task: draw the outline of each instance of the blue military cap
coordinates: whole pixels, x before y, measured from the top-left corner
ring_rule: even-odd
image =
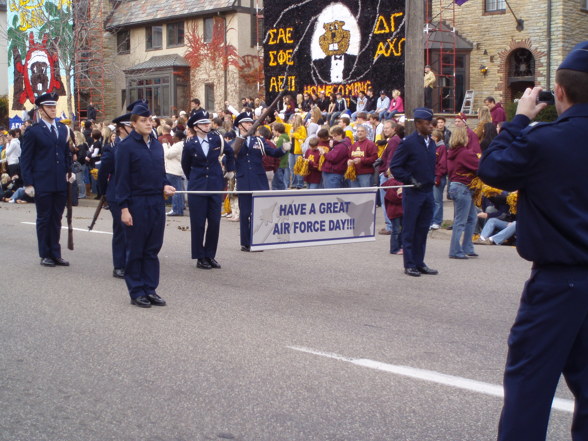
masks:
[[[570,52],[558,68],[558,69],[566,69],[584,72],[588,72],[588,41],[584,41],[576,45]]]
[[[143,104],[146,107],[148,107],[148,101],[144,99],[139,99],[141,100],[137,100],[128,105],[126,109],[127,111],[131,112],[135,106],[139,104]]]
[[[131,120],[132,112],[131,114],[130,112],[123,115],[117,117],[112,120],[112,123],[118,125],[127,125],[127,126],[131,124]]]
[[[433,112],[431,109],[423,107],[419,107],[419,108],[414,109],[414,119],[420,119],[430,121],[432,121],[433,116]]]
[[[234,127],[238,127],[242,122],[253,122],[253,116],[251,112],[246,111],[239,114],[235,119],[234,123]]]
[[[51,93],[46,93],[39,96],[35,99],[35,105],[39,106],[44,105],[53,105],[53,106],[57,105],[57,102],[59,98],[58,94],[54,92],[49,92]]]
[[[188,127],[193,128],[195,125],[200,124],[208,124],[212,122],[209,118],[209,114],[206,110],[202,109],[201,109],[197,111],[188,119],[187,123]]]
[[[143,117],[147,117],[151,116],[151,112],[147,106],[146,102],[140,102],[136,104],[135,105],[130,113],[133,115],[137,115]]]

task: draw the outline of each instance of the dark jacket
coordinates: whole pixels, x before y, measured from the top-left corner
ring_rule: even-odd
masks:
[[[398,147],[391,160],[390,167],[393,177],[407,185],[414,184],[413,180],[417,181],[421,188],[414,189],[423,192],[431,191],[435,180],[435,171],[436,143],[429,137],[427,142],[420,133],[414,132],[403,140]]]
[[[478,174],[483,181],[489,185],[508,191],[518,190],[517,217],[517,250],[522,257],[537,264],[588,265],[588,180],[585,168],[588,163],[588,150],[586,146],[586,128],[588,124],[588,104],[576,104],[561,114],[556,121],[529,126],[530,120],[524,115],[516,115],[512,121],[504,124],[500,133],[483,154]]]
[[[281,157],[286,153],[281,149],[273,148],[260,137],[249,137],[244,141],[236,159],[236,173],[237,185],[239,190],[269,190],[268,180],[263,165],[263,154],[275,157]]]
[[[26,130],[22,138],[20,163],[22,178],[25,186],[31,185],[35,187],[36,192],[65,192],[67,188],[66,173],[70,170],[72,159],[67,140],[69,130],[62,123],[56,122],[58,135],[56,139],[44,122],[40,121]]]
[[[188,190],[203,190],[220,191],[224,189],[225,183],[219,158],[223,153],[226,159],[225,168],[229,172],[234,170],[234,153],[232,148],[225,142],[223,147],[220,136],[216,132],[207,134],[207,139],[209,143],[209,150],[206,157],[197,137],[193,137],[186,142],[183,149],[181,161],[182,169],[188,181]]]

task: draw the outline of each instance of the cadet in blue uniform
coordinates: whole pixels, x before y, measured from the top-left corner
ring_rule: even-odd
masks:
[[[234,169],[234,156],[232,148],[225,144],[221,136],[216,132],[210,130],[211,124],[207,110],[196,110],[187,122],[191,136],[185,144],[182,154],[181,163],[183,171],[188,181],[188,191],[195,191],[202,190],[219,191],[224,190],[224,179],[219,157],[224,154],[227,160],[226,165],[226,170],[231,173]],[[220,264],[215,260],[219,236],[222,201],[222,194],[190,194],[188,198],[191,227],[191,251],[192,259],[197,259],[197,267],[202,269],[221,268]]]
[[[260,137],[248,136],[244,141],[239,150],[235,150],[236,164],[236,173],[237,189],[240,191],[263,190],[269,190],[268,180],[263,165],[263,156],[268,155],[274,157],[282,157],[286,152],[283,148],[277,149],[270,146]],[[251,251],[251,228],[252,194],[239,194],[238,196],[240,215],[240,232],[241,250],[247,252]],[[251,113],[247,112],[243,112],[237,116],[234,122],[235,127],[239,130],[239,136],[244,137],[252,127],[253,121]]]
[[[117,139],[114,145],[106,144],[103,150],[101,160],[101,165],[98,175],[98,182],[101,194],[105,195],[109,206],[113,221],[112,253],[113,257],[113,277],[118,278],[124,278],[126,251],[126,243],[124,231],[124,226],[121,220],[121,211],[120,207],[116,201],[114,180],[115,168],[115,152],[120,141],[126,138],[132,130],[131,125],[131,112],[113,119],[112,123],[116,125],[117,131]]]
[[[403,196],[403,218],[402,239],[404,252],[403,256],[404,260],[405,274],[416,277],[422,274],[436,275],[439,271],[429,268],[424,261],[427,236],[434,209],[434,202],[433,189],[435,178],[436,145],[430,136],[433,130],[432,123],[433,112],[426,108],[417,108],[414,112],[416,131],[404,139],[399,145],[392,158],[390,165],[390,170],[395,179],[413,187],[404,189]]]
[[[131,119],[132,131],[116,148],[115,157],[115,189],[116,201],[121,210],[121,219],[125,227],[125,236],[127,241],[126,254],[125,279],[131,299],[131,303],[140,307],[163,306],[167,303],[156,293],[160,272],[158,254],[162,246],[165,226],[165,203],[164,196],[172,196],[175,190],[167,181],[165,172],[163,147],[159,141],[151,136],[152,126],[146,100],[134,103]]]
[[[47,93],[38,97],[35,101],[41,119],[26,130],[22,140],[22,151],[20,160],[22,176],[25,187],[25,192],[30,196],[34,196],[37,214],[36,225],[39,254],[41,258],[41,265],[49,267],[60,266],[70,266],[62,257],[60,243],[61,221],[67,200],[67,175],[71,167],[71,155],[68,145],[69,132],[66,126],[55,121],[58,96],[56,93]]]
[[[511,122],[506,123],[482,156],[478,174],[486,184],[509,191],[518,190],[517,219],[517,250],[522,257],[533,262],[531,275],[524,288],[517,316],[508,340],[509,348],[504,377],[505,400],[499,426],[498,441],[536,441],[545,440],[551,406],[561,373],[576,399],[571,438],[575,441],[588,441],[588,176],[586,169],[588,162],[588,144],[586,134],[588,123],[588,41],[576,45],[556,71],[554,94],[558,119],[552,123],[528,124],[546,104],[537,102],[541,88],[527,89],[518,103],[517,114]]]

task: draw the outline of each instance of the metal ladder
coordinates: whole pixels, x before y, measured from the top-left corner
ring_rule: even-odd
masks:
[[[475,96],[474,90],[466,90],[464,100],[461,108],[461,112],[465,114],[471,114],[472,112],[473,105],[474,101],[474,94]]]

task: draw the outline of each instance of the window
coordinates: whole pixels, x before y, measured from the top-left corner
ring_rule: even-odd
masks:
[[[255,13],[251,15],[251,47],[254,47],[258,45],[262,45],[264,36],[264,28],[263,30],[264,25],[262,16],[258,17]]]
[[[581,7],[582,10],[587,11],[588,11],[588,0],[582,0]]]
[[[215,104],[214,99],[214,84],[210,83],[206,83],[204,87],[205,106],[203,107],[206,109],[211,113],[212,113],[215,107],[214,104]]]
[[[485,0],[485,12],[490,12],[505,11],[506,7],[505,0]]]
[[[150,26],[146,28],[146,50],[162,49],[163,31],[163,26],[158,25],[156,26]]]
[[[128,30],[122,30],[117,32],[117,54],[126,54],[130,53],[130,31]]]
[[[208,18],[204,18],[204,30],[203,34],[204,42],[208,43],[212,41],[213,37],[214,24],[214,20],[213,17],[206,17]]]
[[[190,73],[188,68],[175,68],[163,69],[161,72],[148,74],[142,73],[135,75],[127,75],[127,85],[126,94],[120,97],[125,99],[129,102],[133,102],[139,99],[148,99],[151,112],[159,116],[167,116],[172,114],[176,114],[181,110],[188,110],[189,88]]]
[[[167,47],[171,47],[182,46],[184,45],[184,22],[179,22],[175,23],[167,24]]]

